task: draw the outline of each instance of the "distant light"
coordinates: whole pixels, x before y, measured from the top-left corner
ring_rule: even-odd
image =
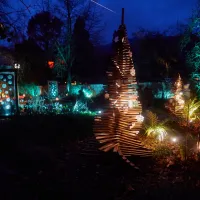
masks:
[[[54,67],[54,61],[48,61],[48,65],[50,69],[53,69]]]
[[[8,86],[5,84],[6,83],[2,84],[2,88],[4,88],[4,89]]]
[[[172,142],[177,142],[177,138],[175,136],[173,139],[172,137]]]
[[[16,68],[14,69],[19,69],[20,68],[20,64],[15,63],[14,67]]]
[[[60,100],[58,99],[60,98],[56,98],[56,101]]]
[[[144,121],[144,117],[140,114],[141,115],[137,115],[136,118],[138,122],[143,122]]]
[[[5,107],[6,109],[10,109],[12,107],[10,105],[6,105]]]
[[[10,98],[8,98],[5,100],[9,102],[10,100]]]
[[[99,114],[103,113],[101,112],[103,111],[98,111]]]

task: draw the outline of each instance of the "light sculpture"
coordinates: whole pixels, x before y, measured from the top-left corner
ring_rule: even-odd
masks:
[[[56,98],[58,95],[58,82],[56,81],[48,81],[48,89],[49,97],[52,98]]]
[[[173,90],[174,95],[172,99],[170,99],[170,101],[167,106],[172,113],[179,117],[181,117],[182,116],[185,104],[184,96],[183,95],[183,85],[182,80],[180,74],[179,74],[178,78],[175,83],[174,86]]]
[[[95,135],[97,140],[104,145],[100,149],[106,152],[112,149],[115,152],[117,152],[123,157],[134,155],[145,156],[151,156],[151,150],[144,148],[142,144],[138,133],[141,129],[143,118],[141,115],[142,109],[141,105],[138,99],[137,85],[134,66],[132,58],[132,54],[129,43],[127,35],[126,27],[124,23],[124,9],[122,9],[122,22],[119,27],[118,31],[115,31],[113,39],[114,55],[112,58],[112,63],[108,72],[107,73],[108,78],[107,99],[109,99],[108,108],[104,112],[99,115],[95,117],[94,130]]]
[[[5,116],[12,116],[17,114],[18,112],[18,100],[17,81],[17,72],[14,68],[13,66],[0,66],[0,116],[4,117]]]

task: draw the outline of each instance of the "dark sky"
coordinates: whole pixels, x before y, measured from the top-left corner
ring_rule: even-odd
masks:
[[[103,8],[99,7],[101,14],[103,22],[106,22],[106,25],[102,34],[104,43],[110,43],[112,40],[113,31],[117,29],[121,21],[121,10],[123,6],[125,9],[125,21],[128,31],[129,38],[131,37],[133,32],[138,30],[141,27],[145,29],[156,31],[163,31],[167,29],[171,26],[175,26],[178,21],[186,23],[188,18],[192,16],[192,10],[196,8],[197,0],[94,0],[106,7],[116,12],[116,14],[107,10]],[[24,5],[18,1],[14,0],[10,0],[15,8],[22,7],[24,10]],[[24,0],[26,3],[26,5],[32,5],[36,2],[42,0]],[[51,3],[60,2],[57,0],[50,0]],[[90,2],[95,6],[97,4]],[[87,0],[88,2],[91,0]],[[25,21],[27,21],[28,17]],[[34,14],[34,12],[31,13]]]
[[[195,8],[197,0],[98,0],[99,3],[118,13],[116,14],[108,11],[103,8],[101,9],[102,13],[102,19],[106,21],[106,25],[104,33],[104,39],[106,43],[111,42],[112,38],[113,31],[118,28],[121,18],[121,8],[124,7],[125,9],[125,22],[127,26],[129,36],[131,36],[132,32],[137,30],[140,27],[151,30],[158,30],[162,31],[166,29],[171,26],[174,26],[177,22],[177,21],[181,22],[185,22],[192,14],[192,10]]]

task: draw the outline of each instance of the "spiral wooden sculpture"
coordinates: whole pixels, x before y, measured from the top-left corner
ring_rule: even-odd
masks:
[[[135,75],[135,71],[132,58],[132,54],[127,36],[126,26],[124,24],[124,9],[122,9],[122,22],[117,32],[115,31],[113,38],[114,55],[112,59],[112,63],[108,72],[107,71],[108,81],[108,92],[107,97],[109,97],[109,104],[107,109],[100,115],[95,117],[94,129],[95,135],[97,140],[104,145],[100,149],[106,152],[112,149],[114,152],[118,152],[122,156],[130,156],[132,155],[147,156],[151,155],[151,151],[143,147],[139,138],[138,134],[141,128],[143,119],[141,115],[142,109],[141,105],[138,99],[137,84]]]

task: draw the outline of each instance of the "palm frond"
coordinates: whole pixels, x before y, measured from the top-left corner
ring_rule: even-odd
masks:
[[[200,101],[199,101],[195,98],[192,100],[190,100],[185,104],[184,109],[184,117],[187,118],[189,119],[187,120],[192,120],[196,119],[198,111],[199,111],[200,107]]]
[[[144,129],[146,134],[148,135],[146,136],[153,136],[158,137],[159,140],[163,140],[167,133],[168,128],[167,125],[166,125],[169,120],[168,119],[161,121],[159,121],[157,115],[154,113],[150,111],[147,111],[146,114],[145,120],[143,124],[143,129]]]
[[[158,118],[156,114],[148,110],[147,110],[145,115],[144,126],[153,126],[157,124],[158,122]]]

